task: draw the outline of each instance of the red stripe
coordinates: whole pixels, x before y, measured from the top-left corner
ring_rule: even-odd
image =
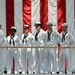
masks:
[[[28,24],[30,27],[30,31],[32,31],[32,30],[31,26],[32,28],[31,23],[31,0],[23,0],[23,25],[26,24]]]
[[[57,16],[58,28],[58,32],[61,32],[62,30],[61,24],[65,22],[66,22],[66,0],[57,0]]]
[[[6,34],[7,36],[10,35],[10,29],[13,25],[14,27],[14,0],[6,0]],[[13,60],[13,65],[12,68],[14,72],[14,67],[15,65]]]
[[[7,37],[10,33],[10,30],[11,26],[14,26],[14,0],[6,0],[6,31]]]
[[[40,0],[40,21],[42,25],[42,27],[45,31],[47,28],[46,23],[48,20],[48,0]]]

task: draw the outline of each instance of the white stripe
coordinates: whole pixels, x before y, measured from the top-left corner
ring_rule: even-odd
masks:
[[[48,21],[51,21],[55,23],[55,26],[52,27],[57,30],[57,0],[48,0]]]
[[[6,37],[6,7],[5,9],[6,5],[6,0],[0,0],[0,22],[2,25],[2,29],[4,32]]]
[[[36,31],[35,30],[35,27],[34,26],[35,22],[40,21],[40,0],[32,0],[32,10],[31,8],[32,12],[32,32]]]
[[[66,0],[66,22],[69,24],[68,29],[69,31],[73,33],[74,27],[74,0]]]
[[[14,21],[15,19],[14,23],[15,21],[15,26],[17,29],[17,35],[20,36],[22,35],[23,28],[22,21],[22,0],[14,0]]]

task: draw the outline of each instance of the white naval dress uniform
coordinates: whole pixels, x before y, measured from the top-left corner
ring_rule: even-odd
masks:
[[[22,48],[22,63],[23,63],[23,72],[22,72],[23,74],[27,73],[27,69],[28,69],[29,74],[32,73],[32,48]],[[22,44],[23,46],[32,46],[33,45],[33,39],[34,39],[33,35],[29,32],[28,34],[24,34],[22,35]],[[27,65],[27,60],[28,60],[28,65]],[[28,68],[27,68],[28,67]]]
[[[35,73],[38,74],[46,72],[45,71],[45,49],[43,48],[35,48],[35,62],[36,60],[35,69]],[[41,31],[36,31],[34,35],[35,37],[34,46],[44,46],[44,43],[45,39],[44,41],[45,37],[45,31],[41,29],[39,30]]]
[[[66,58],[67,64],[67,74],[71,74],[71,56],[70,52],[71,54],[71,49],[69,48],[61,48],[59,56],[59,71],[60,73],[64,73],[64,62]],[[74,39],[71,33],[67,32],[62,32],[59,37],[60,46],[63,46],[64,47],[73,45]]]
[[[46,48],[46,73],[51,73],[51,72],[55,74],[57,70],[57,66],[56,55],[56,48]],[[53,46],[53,47],[58,45],[58,41],[59,33],[52,29],[51,31],[47,30],[46,32],[46,36],[45,45],[48,46]],[[51,64],[52,64],[52,65],[51,66]],[[51,68],[52,68],[52,69],[51,70]]]
[[[11,74],[12,65],[13,59],[14,57],[15,65],[15,69],[14,73],[17,74],[19,73],[19,57],[18,53],[19,55],[18,50],[17,48],[8,48],[8,56],[7,69],[7,73],[10,74]],[[12,35],[14,36],[9,35],[7,38],[7,42],[8,46],[19,46],[20,45],[20,41],[17,35]]]
[[[0,48],[0,74],[4,72],[5,62],[4,58],[5,60],[5,52],[6,52],[4,48]],[[0,28],[0,46],[4,46],[5,44],[5,38],[4,33]]]
[[[70,48],[72,49],[71,54],[71,67],[72,73],[74,73],[75,75],[75,48]],[[75,29],[73,34],[74,38],[74,42],[73,46],[75,46]]]

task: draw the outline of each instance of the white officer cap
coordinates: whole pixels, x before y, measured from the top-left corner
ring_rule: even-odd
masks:
[[[50,21],[45,24],[49,25],[53,25],[53,23],[54,22]]]
[[[25,29],[29,28],[29,25],[24,25],[24,29]]]
[[[63,23],[62,26],[68,26],[68,24],[67,23]]]
[[[16,33],[16,27],[12,26],[11,29],[11,30],[15,30]]]
[[[36,22],[34,26],[41,26],[41,23],[40,22]]]

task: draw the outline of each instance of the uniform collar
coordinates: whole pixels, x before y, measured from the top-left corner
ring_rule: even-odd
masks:
[[[53,29],[51,30],[47,30],[49,33],[53,31]]]
[[[64,32],[61,33],[65,34],[68,33],[66,32],[68,31]]]
[[[36,31],[37,33],[41,31],[41,29]]]

